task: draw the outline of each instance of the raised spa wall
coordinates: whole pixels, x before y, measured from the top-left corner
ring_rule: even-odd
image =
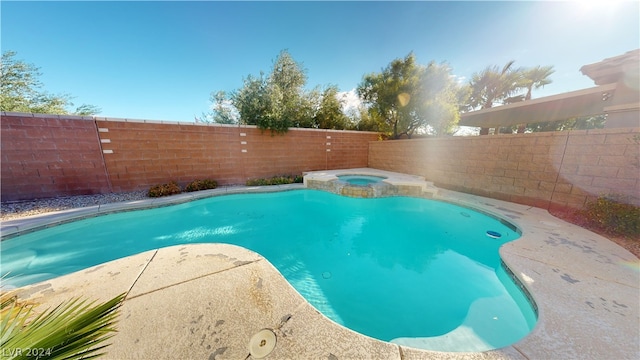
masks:
[[[415,176],[410,176],[364,168],[362,169],[357,169],[347,172],[339,170],[335,171],[310,172],[304,174],[304,183],[307,188],[322,190],[349,197],[370,198],[398,196],[426,197],[431,198],[438,192],[431,182],[426,182],[423,177]],[[374,176],[383,177],[384,179],[378,182],[365,185],[355,185],[338,178],[343,175],[360,176]]]

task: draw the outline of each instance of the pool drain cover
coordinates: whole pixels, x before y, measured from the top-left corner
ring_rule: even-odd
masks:
[[[250,355],[254,358],[260,359],[265,357],[272,352],[275,347],[276,343],[276,335],[272,330],[268,329],[263,329],[257,333],[250,339],[249,344],[249,349]]]
[[[502,235],[498,232],[489,230],[489,231],[486,232],[486,235],[492,238],[500,238]]]

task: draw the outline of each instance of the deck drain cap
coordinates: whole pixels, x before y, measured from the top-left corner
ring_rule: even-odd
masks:
[[[250,355],[254,358],[260,359],[265,357],[272,352],[275,347],[276,343],[276,335],[272,330],[268,329],[264,329],[253,335],[249,342],[249,349]]]

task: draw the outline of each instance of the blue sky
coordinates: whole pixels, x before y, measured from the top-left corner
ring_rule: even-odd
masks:
[[[579,67],[640,47],[639,1],[515,2],[197,2],[15,2],[2,0],[1,5],[1,49],[17,51],[19,59],[40,67],[42,81],[49,92],[72,94],[76,105],[87,103],[101,107],[103,116],[123,118],[188,121],[208,110],[210,92],[220,90],[230,91],[240,88],[244,77],[270,71],[273,61],[284,48],[307,70],[309,88],[334,84],[344,92],[355,89],[366,73],[378,72],[394,59],[403,57],[413,50],[419,63],[447,62],[455,75],[464,80],[490,65],[503,65],[511,59],[518,66],[553,65],[556,71],[552,76],[553,83],[533,93],[535,98],[593,86],[593,82],[579,71]]]

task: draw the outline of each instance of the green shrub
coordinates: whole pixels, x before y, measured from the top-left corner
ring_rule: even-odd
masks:
[[[268,185],[267,183],[267,179],[249,179],[251,180],[247,180],[246,185],[249,186],[259,186]]]
[[[179,185],[174,181],[164,184],[155,185],[150,188],[148,194],[149,197],[159,197],[177,194],[181,193],[182,191]]]
[[[211,189],[215,189],[217,186],[217,182],[214,180],[209,179],[206,179],[202,180],[195,180],[188,184],[185,188],[185,192],[190,192]]]
[[[246,182],[246,186],[257,186],[274,185],[278,185],[296,183],[303,183],[303,175],[284,175],[282,176],[275,176],[271,178],[265,178],[251,179]]]
[[[637,238],[640,237],[640,207],[631,204],[622,197],[618,196],[602,196],[594,200],[588,202],[583,214],[591,224],[612,235],[619,235],[633,237]]]

